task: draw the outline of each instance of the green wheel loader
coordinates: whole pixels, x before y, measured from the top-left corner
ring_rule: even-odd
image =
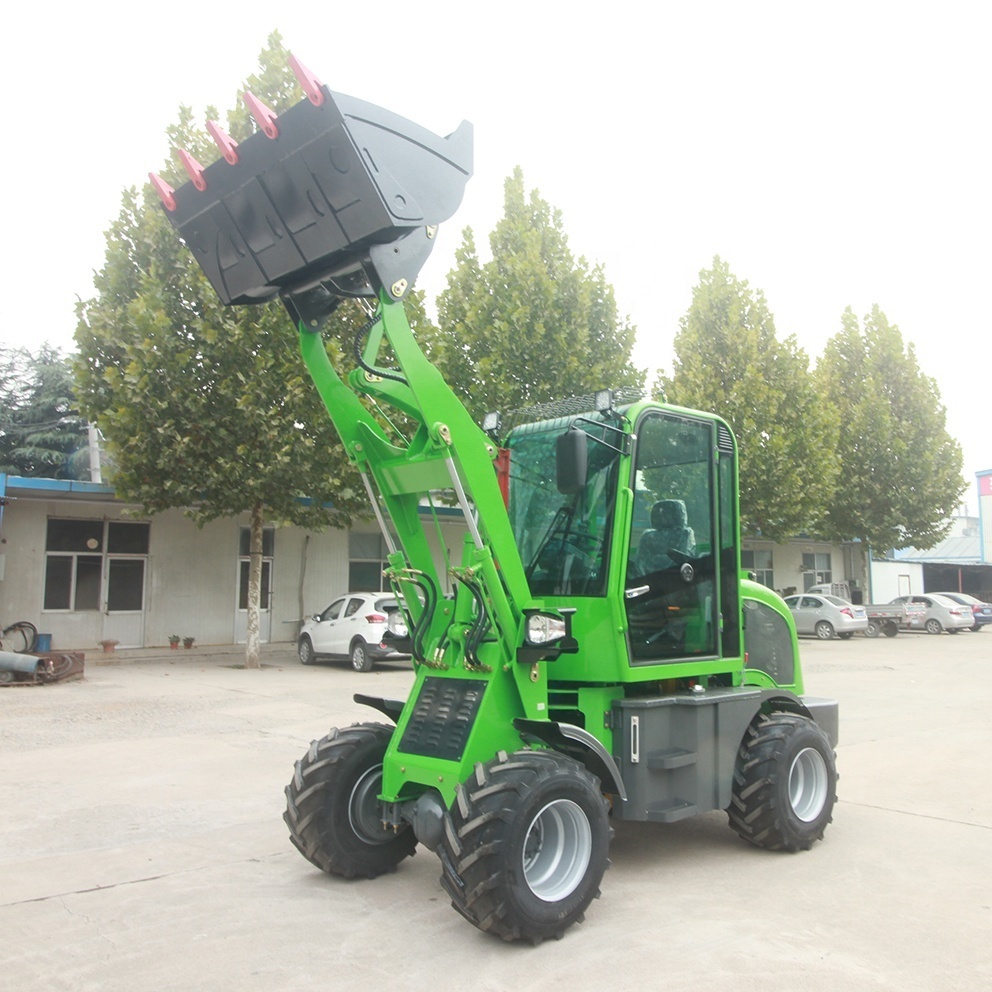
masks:
[[[278,118],[249,96],[260,130],[239,145],[211,125],[223,157],[205,168],[181,152],[190,180],[175,191],[152,174],[167,214],[225,304],[246,305],[281,297],[297,328],[303,360],[367,492],[389,551],[387,575],[406,616],[402,643],[414,658],[415,682],[407,700],[355,696],[379,715],[315,741],[296,765],[284,814],[294,846],[321,871],[348,878],[390,872],[422,843],[440,857],[441,881],[455,909],[476,927],[505,939],[539,942],[582,920],[607,868],[612,819],[671,823],[701,812],[726,809],[731,826],[748,842],[772,850],[798,852],[822,837],[835,805],[837,702],[805,695],[794,626],[783,601],[740,570],[737,444],[719,416],[604,391],[519,412],[495,410],[478,426],[421,350],[406,319],[403,301],[432,247],[437,226],[455,213],[473,168],[470,124],[443,138],[374,105],[331,91],[293,59],[307,97]],[[347,297],[371,300],[374,314],[358,336],[351,371],[333,369],[320,333],[327,316]],[[431,505],[459,505],[468,529],[461,555],[440,574],[430,551]],[[414,428],[401,438],[371,411],[391,409]]]

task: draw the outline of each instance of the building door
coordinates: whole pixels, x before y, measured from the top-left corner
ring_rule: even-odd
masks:
[[[103,639],[117,640],[121,646],[142,646],[144,642],[144,598],[146,557],[117,557],[109,554],[105,559],[102,590],[103,618]]]

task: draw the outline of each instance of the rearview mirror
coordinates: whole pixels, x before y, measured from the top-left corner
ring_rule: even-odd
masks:
[[[558,491],[564,495],[571,495],[582,491],[586,484],[588,467],[586,435],[580,430],[573,428],[558,437],[556,444],[556,478]]]

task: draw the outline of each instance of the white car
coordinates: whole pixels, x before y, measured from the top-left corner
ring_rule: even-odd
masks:
[[[930,634],[938,634],[945,630],[953,634],[972,626],[974,622],[971,607],[956,602],[942,595],[934,593],[933,594],[901,596],[891,602],[896,603],[911,603],[923,605],[925,612],[919,623],[912,625],[914,629],[924,628]]]
[[[394,618],[391,628],[392,635],[405,637],[406,629],[396,598],[390,593],[352,592],[338,597],[321,613],[308,618],[304,623],[298,639],[298,655],[302,664],[309,665],[322,658],[349,659],[356,672],[369,672],[376,660],[403,660],[411,656],[397,650],[394,643],[385,636],[391,614],[400,613],[400,618]]]
[[[856,632],[864,632],[868,626],[867,614],[863,607],[857,606],[838,596],[806,593],[786,597],[785,601],[791,610],[798,634],[811,634],[820,639],[832,639],[835,634],[843,639],[848,639]]]

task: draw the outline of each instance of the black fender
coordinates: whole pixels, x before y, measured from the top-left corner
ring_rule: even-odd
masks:
[[[524,740],[535,739],[553,749],[577,760],[599,778],[604,792],[616,795],[626,802],[627,795],[620,772],[613,758],[599,740],[582,728],[570,724],[553,721],[534,720],[523,718],[515,718],[513,724]]]
[[[395,723],[397,723],[405,704],[403,701],[370,696],[364,694],[357,693],[352,696],[355,703],[372,707],[383,714]]]

